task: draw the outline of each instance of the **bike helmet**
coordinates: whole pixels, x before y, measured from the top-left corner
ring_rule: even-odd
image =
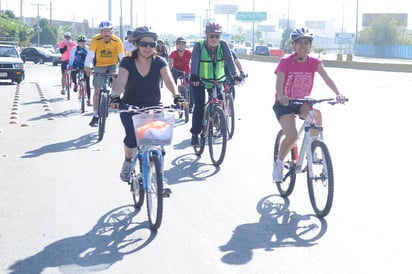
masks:
[[[68,32],[64,32],[64,37],[71,37],[71,33],[67,31]]]
[[[205,31],[206,35],[208,33],[221,33],[222,31],[222,29],[220,25],[215,23],[211,23],[209,22],[206,26]]]
[[[77,39],[78,42],[86,42],[86,36],[84,35],[79,35]]]
[[[187,43],[185,42],[187,42],[185,38],[183,37],[178,37],[175,42],[176,42],[176,45],[181,42]]]
[[[139,27],[134,30],[133,35],[133,40],[137,42],[138,41],[143,37],[151,37],[156,41],[158,37],[157,33],[150,30],[150,28],[143,26],[144,27]]]
[[[298,28],[292,31],[290,35],[290,38],[292,41],[293,42],[301,38],[307,38],[311,41],[313,41],[313,37],[314,35],[312,31],[307,28],[303,27],[302,28]]]
[[[104,29],[112,29],[113,27],[112,23],[109,21],[103,21],[99,24],[98,28],[101,30]]]

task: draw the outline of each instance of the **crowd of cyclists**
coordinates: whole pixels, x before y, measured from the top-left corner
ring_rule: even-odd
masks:
[[[71,70],[74,87],[76,92],[76,73],[83,68],[86,77],[88,105],[93,107],[93,116],[89,126],[97,127],[99,93],[103,83],[103,78],[106,73],[119,75],[113,79],[110,106],[117,109],[122,104],[129,104],[141,107],[157,105],[162,102],[161,91],[163,83],[173,96],[175,105],[181,98],[177,87],[177,80],[183,72],[189,74],[193,111],[190,132],[192,146],[199,146],[199,134],[202,128],[203,108],[206,98],[206,92],[210,92],[216,84],[221,92],[226,81],[239,83],[245,76],[241,63],[226,41],[220,39],[222,29],[220,25],[212,22],[205,26],[205,38],[195,43],[191,51],[187,49],[187,40],[183,37],[178,37],[175,42],[176,49],[169,52],[168,41],[160,40],[156,31],[144,26],[128,31],[124,40],[114,34],[113,26],[110,21],[104,21],[99,24],[100,33],[92,38],[87,48],[85,35],[79,35],[75,42],[68,31],[64,33],[64,40],[59,43],[59,49],[62,54],[62,95],[67,84],[64,76],[67,69]],[[293,53],[281,59],[275,71],[276,82],[273,108],[279,123],[285,133],[285,140],[282,144],[279,159],[274,159],[272,179],[275,183],[282,180],[283,159],[296,141],[297,135],[295,121],[295,117],[305,118],[307,111],[306,106],[297,107],[288,105],[288,98],[298,99],[309,96],[312,90],[315,72],[319,73],[324,81],[336,95],[339,102],[344,102],[344,98],[326,72],[320,60],[309,55],[313,39],[313,33],[306,28],[292,30],[291,38]],[[121,113],[120,118],[126,135],[123,140],[124,150],[124,160],[120,174],[121,180],[128,182],[132,158],[137,149],[132,120],[130,113]],[[90,78],[92,74],[94,92],[92,98],[90,91]],[[321,113],[316,110],[317,120],[321,123]]]

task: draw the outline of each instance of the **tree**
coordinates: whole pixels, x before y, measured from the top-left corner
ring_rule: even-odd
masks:
[[[39,24],[40,30],[37,30],[31,39],[31,41],[33,44],[37,43],[37,31],[40,31],[40,44],[50,44],[55,45],[57,41],[57,29],[51,26],[48,19],[44,18],[41,18]],[[36,25],[35,28],[37,27]]]
[[[3,37],[3,40],[7,39],[10,41],[17,42],[21,46],[26,46],[29,42],[29,38],[32,34],[32,30],[27,25],[22,23],[14,14],[12,10],[6,10],[0,13],[0,37]]]
[[[382,45],[393,45],[398,44],[400,40],[399,33],[399,28],[398,28],[395,20],[391,17],[386,15],[378,16],[378,19],[373,22],[370,27],[367,28],[359,33],[358,44]]]

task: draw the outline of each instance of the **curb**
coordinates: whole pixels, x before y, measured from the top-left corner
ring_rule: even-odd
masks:
[[[395,72],[401,72],[412,73],[412,64],[402,63],[394,63],[384,62],[385,60],[381,62],[353,61],[349,61],[327,60],[323,59],[322,61],[325,67],[332,67],[353,69],[368,70],[388,71]],[[248,55],[242,55],[238,54],[238,58],[253,61],[271,62],[276,63],[279,61],[280,57],[270,56]]]

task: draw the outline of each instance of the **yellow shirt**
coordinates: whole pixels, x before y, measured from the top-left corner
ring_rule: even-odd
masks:
[[[89,49],[90,50],[95,52],[95,66],[100,67],[113,65],[117,64],[119,60],[117,55],[124,52],[123,43],[119,37],[112,35],[111,40],[106,43],[103,39],[102,34],[96,34],[92,39]]]

